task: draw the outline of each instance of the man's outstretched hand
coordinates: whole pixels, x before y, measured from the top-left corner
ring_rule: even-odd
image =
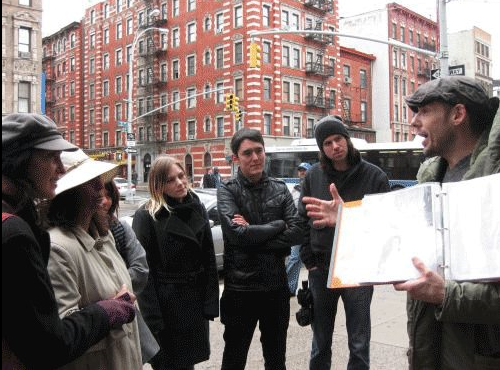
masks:
[[[338,192],[335,185],[331,183],[329,189],[333,199],[329,201],[311,197],[303,197],[302,201],[306,206],[307,214],[309,218],[313,219],[313,226],[318,228],[327,227],[332,227],[336,224],[339,205],[344,202],[343,201]]]

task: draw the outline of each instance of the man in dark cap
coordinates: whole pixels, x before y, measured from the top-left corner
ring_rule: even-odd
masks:
[[[461,282],[446,280],[426,267],[419,259],[413,258],[414,265],[422,273],[420,278],[395,285],[396,290],[407,291],[409,298],[407,306],[410,347],[408,352],[410,369],[500,369],[500,282]],[[411,123],[418,135],[423,137],[424,152],[429,156],[435,156],[423,163],[417,175],[419,182],[448,182],[466,180],[500,172],[500,118],[498,97],[489,98],[480,83],[471,78],[453,76],[431,81],[418,88],[413,95],[406,98],[407,103],[415,114]],[[310,213],[316,217],[315,224],[334,226],[336,211],[341,200],[333,187],[330,192],[334,200],[328,202],[315,199],[304,199]]]
[[[411,369],[500,369],[500,281],[490,283],[446,281],[438,274],[429,270],[419,259],[413,258],[414,265],[422,274],[419,279],[395,285],[396,290],[408,291],[408,330],[410,342],[409,361]],[[479,82],[471,78],[453,76],[431,81],[418,88],[413,95],[405,99],[414,114],[411,124],[418,134],[423,137],[424,154],[434,156],[422,164],[417,176],[419,182],[452,182],[470,179],[500,172],[500,117],[497,112],[499,104],[498,98],[489,98]]]
[[[370,337],[370,306],[374,287],[335,289],[327,288],[328,269],[331,257],[335,226],[319,228],[313,225],[314,220],[309,217],[303,203],[299,202],[298,212],[304,221],[304,241],[301,247],[300,256],[309,272],[309,283],[313,299],[313,316],[312,323],[313,337],[310,364],[310,370],[322,370],[331,368],[332,338],[338,301],[341,296],[345,307],[350,355],[348,369],[369,369],[370,365],[369,355]],[[362,159],[358,150],[354,148],[348,131],[339,116],[327,116],[316,124],[314,133],[320,152],[320,162],[312,166],[307,172],[303,182],[301,196],[313,197],[329,201],[333,200],[329,190],[330,184],[334,183],[343,199],[347,201],[362,199],[366,194],[386,192],[390,190],[387,175],[379,168]]]
[[[99,301],[60,319],[56,300],[47,269],[50,247],[49,235],[41,226],[40,212],[37,208],[41,201],[54,198],[58,178],[66,172],[60,158],[61,151],[76,151],[77,147],[63,139],[55,123],[45,116],[34,114],[12,114],[5,117],[2,122],[2,328],[2,369],[17,369],[31,368],[50,369],[59,367],[82,355],[86,350],[107,336],[111,329],[121,329],[122,325],[132,321],[135,316],[135,309],[130,299],[135,297],[123,289],[115,298]]]

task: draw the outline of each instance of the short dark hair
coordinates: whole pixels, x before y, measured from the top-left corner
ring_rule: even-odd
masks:
[[[105,183],[104,188],[111,200],[111,205],[109,210],[108,211],[108,215],[114,215],[117,211],[119,207],[120,194],[118,189],[114,181],[113,180]]]
[[[247,139],[261,144],[264,146],[264,140],[260,131],[255,129],[243,128],[236,132],[233,136],[231,140],[231,149],[234,155],[237,155],[240,146],[243,141]]]

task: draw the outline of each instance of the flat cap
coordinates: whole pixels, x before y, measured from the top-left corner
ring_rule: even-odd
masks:
[[[463,76],[449,76],[430,81],[422,85],[411,95],[404,99],[413,112],[417,112],[420,107],[435,101],[441,101],[451,105],[464,104],[468,110],[480,111],[490,109],[488,96],[481,84],[472,78]]]
[[[78,147],[64,140],[55,123],[49,117],[39,114],[21,113],[17,113],[6,116],[2,121],[2,157],[7,157],[32,148],[56,151],[76,151]]]

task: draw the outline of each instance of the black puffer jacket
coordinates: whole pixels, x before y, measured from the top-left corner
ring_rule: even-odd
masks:
[[[302,230],[292,196],[284,182],[269,177],[264,173],[260,181],[255,184],[249,182],[239,170],[236,178],[229,180],[222,184],[218,190],[218,208],[224,239],[224,251],[225,289],[245,291],[267,291],[287,287],[287,281],[285,265],[285,258],[290,252],[290,247],[300,243],[302,239]],[[241,214],[250,225],[240,226],[231,222],[235,214]]]

